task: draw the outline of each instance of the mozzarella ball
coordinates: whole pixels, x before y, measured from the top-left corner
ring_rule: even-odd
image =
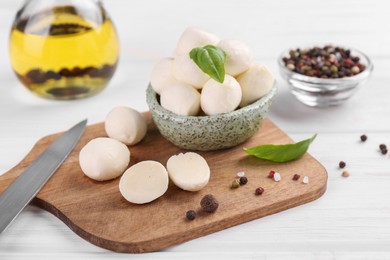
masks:
[[[234,77],[247,70],[252,65],[253,61],[253,54],[251,50],[248,46],[241,42],[236,40],[222,40],[218,43],[218,47],[225,51],[226,55],[225,69],[225,73],[234,76]]]
[[[242,91],[242,98],[240,103],[240,107],[243,107],[254,102],[266,94],[270,91],[274,84],[275,80],[272,74],[266,66],[262,65],[253,65],[250,69],[238,76],[237,79],[241,87]]]
[[[128,107],[120,106],[111,110],[106,117],[105,122],[105,129],[108,136],[121,142],[127,145],[133,145],[139,142],[143,139],[146,134],[147,130],[147,124],[146,120],[142,114],[135,110]]]
[[[211,44],[211,45],[215,45],[219,42],[219,38],[216,36],[212,34],[195,27],[188,27],[183,33],[180,38],[177,45],[175,52],[176,55],[181,55],[185,54],[188,55],[193,48],[200,47]]]
[[[201,70],[194,61],[190,58],[189,54],[184,54],[186,55],[181,55],[176,57],[173,62],[173,73],[174,77],[180,81],[188,84],[193,86],[198,89],[201,89],[202,87],[205,83],[210,77]]]
[[[173,85],[178,83],[180,82],[176,79],[175,79],[173,75],[172,70],[173,59],[171,58],[164,58],[156,63],[152,71],[151,76],[151,85],[155,92],[159,94],[161,93],[162,89],[166,88],[165,87]]]
[[[200,109],[200,93],[190,85],[184,83],[180,83],[168,87],[163,89],[160,96],[160,100],[161,106],[170,111],[178,115],[193,116],[197,115]]]
[[[140,204],[148,203],[160,197],[167,191],[168,187],[169,179],[168,174],[165,168],[161,163],[154,161],[143,161],[134,165],[127,170],[126,171],[121,178],[119,184],[119,188],[120,192],[124,198],[128,201],[133,203]]]
[[[230,112],[237,108],[241,100],[241,88],[239,84],[233,77],[229,75],[225,75],[225,79],[223,83],[219,83],[213,79],[208,80],[202,89],[201,96],[201,107],[204,112],[208,115],[213,115]]]
[[[210,169],[206,161],[203,157],[196,153],[192,152],[185,153],[181,153],[173,156],[168,159],[167,164],[167,168],[170,179],[175,183],[175,185],[184,190],[191,191],[198,191],[205,187],[208,184],[210,176]]]
[[[85,175],[95,180],[99,181],[103,181],[113,179],[119,176],[124,172],[128,165],[130,160],[130,152],[126,145],[116,140],[109,138],[100,137],[92,140],[87,143],[81,150],[79,154],[79,163],[81,168]]]

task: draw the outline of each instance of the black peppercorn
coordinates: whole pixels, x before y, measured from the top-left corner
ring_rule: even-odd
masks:
[[[218,201],[216,199],[213,195],[209,194],[203,197],[200,203],[202,210],[209,213],[212,213],[216,211],[219,205]]]
[[[365,142],[367,140],[367,136],[365,135],[361,135],[360,138],[362,142]]]
[[[388,147],[384,144],[380,144],[379,148],[381,149],[379,150],[386,150],[387,148]]]
[[[381,152],[383,155],[387,154],[388,150],[386,149],[382,149]]]
[[[247,184],[248,180],[247,177],[243,176],[245,177],[240,177],[239,181],[240,179],[240,185],[244,185]]]
[[[193,220],[196,218],[196,212],[194,210],[190,210],[186,212],[186,217],[187,219],[192,221]]]
[[[344,161],[340,161],[339,163],[339,167],[342,168],[343,168],[347,165],[346,164]]]

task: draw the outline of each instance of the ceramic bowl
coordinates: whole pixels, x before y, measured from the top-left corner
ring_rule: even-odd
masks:
[[[351,51],[351,55],[356,56],[360,58],[360,62],[366,66],[366,69],[360,73],[350,77],[336,78],[320,78],[307,76],[288,70],[283,61],[283,57],[289,56],[289,50],[297,48],[290,48],[282,52],[278,60],[278,64],[281,75],[289,84],[290,90],[295,97],[304,104],[313,107],[328,107],[342,104],[345,101],[355,94],[360,87],[368,80],[371,75],[373,68],[373,64],[367,55],[353,48],[345,47]]]
[[[243,142],[255,134],[265,118],[277,91],[276,83],[269,93],[253,103],[249,105],[231,112],[217,115],[207,116],[186,116],[178,115],[167,110],[162,107],[159,102],[159,97],[154,91],[149,83],[147,90],[147,103],[153,119],[160,132],[164,137],[175,145],[181,148],[191,150],[207,151],[233,147]]]

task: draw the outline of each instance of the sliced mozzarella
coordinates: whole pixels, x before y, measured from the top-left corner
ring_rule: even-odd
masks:
[[[140,204],[148,203],[158,198],[164,194],[167,190],[169,181],[168,174],[165,168],[161,163],[154,161],[143,161],[134,165],[127,170],[126,171],[121,178],[119,184],[119,188],[120,192],[125,199],[131,203]]]
[[[167,168],[169,175],[170,179],[180,188],[184,190],[191,191],[198,191],[205,187],[209,181],[210,175],[210,169],[206,161],[203,157],[196,153],[192,152],[185,153],[181,153],[177,155],[170,157],[167,163]]]

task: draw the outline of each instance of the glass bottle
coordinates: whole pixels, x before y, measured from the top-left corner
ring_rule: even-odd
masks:
[[[75,99],[90,96],[99,92],[105,88],[115,71],[119,56],[119,45],[116,30],[111,20],[100,1],[96,0],[27,0],[17,13],[11,30],[9,48],[11,64],[16,75],[23,85],[37,95],[51,99]]]

